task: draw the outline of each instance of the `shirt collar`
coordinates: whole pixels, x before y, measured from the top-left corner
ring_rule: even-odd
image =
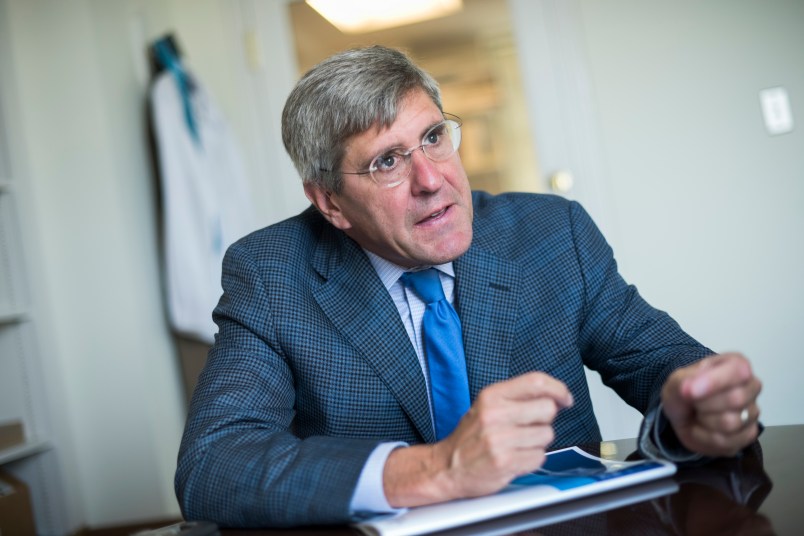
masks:
[[[386,289],[390,291],[390,289],[404,272],[413,270],[401,267],[367,250],[363,249]],[[414,271],[432,267],[451,277],[455,278],[453,262],[451,261],[447,263],[437,265],[417,267]]]

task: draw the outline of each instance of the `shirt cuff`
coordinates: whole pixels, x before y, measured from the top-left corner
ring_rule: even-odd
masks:
[[[375,514],[396,514],[405,512],[407,508],[394,508],[390,506],[384,493],[383,478],[384,466],[390,453],[397,448],[409,446],[403,442],[380,443],[371,453],[362,470],[353,496],[350,505],[350,512],[357,517],[364,517]]]
[[[639,438],[639,449],[647,458],[668,460],[677,463],[688,463],[700,460],[704,457],[687,449],[679,442],[672,430],[669,422],[663,413],[661,402],[657,407],[645,415]]]

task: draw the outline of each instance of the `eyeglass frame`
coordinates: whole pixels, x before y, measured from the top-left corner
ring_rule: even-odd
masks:
[[[390,189],[400,185],[406,181],[409,176],[412,168],[411,163],[411,155],[417,150],[421,149],[426,158],[433,162],[443,162],[458,152],[462,139],[462,134],[460,130],[462,123],[461,118],[453,114],[446,113],[442,113],[444,120],[432,126],[422,137],[422,142],[435,130],[443,126],[448,126],[451,130],[453,137],[457,132],[457,142],[452,142],[453,148],[452,152],[448,155],[439,160],[433,159],[425,149],[429,144],[425,143],[412,147],[402,152],[398,152],[394,150],[381,153],[374,157],[369,165],[369,169],[363,171],[351,172],[339,171],[343,175],[369,175],[374,183],[380,187]],[[404,177],[395,182],[383,183],[375,178],[374,173],[377,169],[376,164],[377,160],[384,156],[392,154],[402,158],[405,166],[407,166],[407,171]],[[335,170],[330,170],[321,168],[320,171],[332,173]],[[450,126],[451,123],[456,126]]]

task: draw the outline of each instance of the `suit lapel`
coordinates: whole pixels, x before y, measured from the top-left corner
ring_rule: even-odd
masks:
[[[518,298],[521,294],[519,267],[514,263],[499,258],[473,245],[463,256],[454,262],[456,277],[456,306],[462,325],[471,400],[474,401],[483,387],[510,378],[510,360],[514,337],[514,326],[517,315]]]
[[[402,323],[397,309],[365,254],[353,241],[333,228],[327,226],[313,256],[313,266],[326,281],[314,292],[315,299],[333,324],[364,358],[388,387],[425,441],[430,443],[435,440],[424,378],[418,360]]]

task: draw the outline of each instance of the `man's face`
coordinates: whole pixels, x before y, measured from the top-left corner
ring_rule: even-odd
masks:
[[[305,186],[305,193],[333,225],[342,230],[364,248],[400,266],[407,267],[439,264],[454,260],[467,250],[471,242],[473,210],[469,183],[457,152],[445,161],[435,162],[428,159],[420,149],[411,153],[411,169],[407,180],[395,187],[389,188],[376,184],[369,175],[344,175],[344,186],[339,194],[324,191],[313,185]],[[342,172],[365,171],[375,157],[394,149],[403,151],[421,145],[423,137],[434,126],[444,120],[438,108],[423,91],[415,90],[404,99],[394,122],[389,128],[372,128],[347,140]]]

